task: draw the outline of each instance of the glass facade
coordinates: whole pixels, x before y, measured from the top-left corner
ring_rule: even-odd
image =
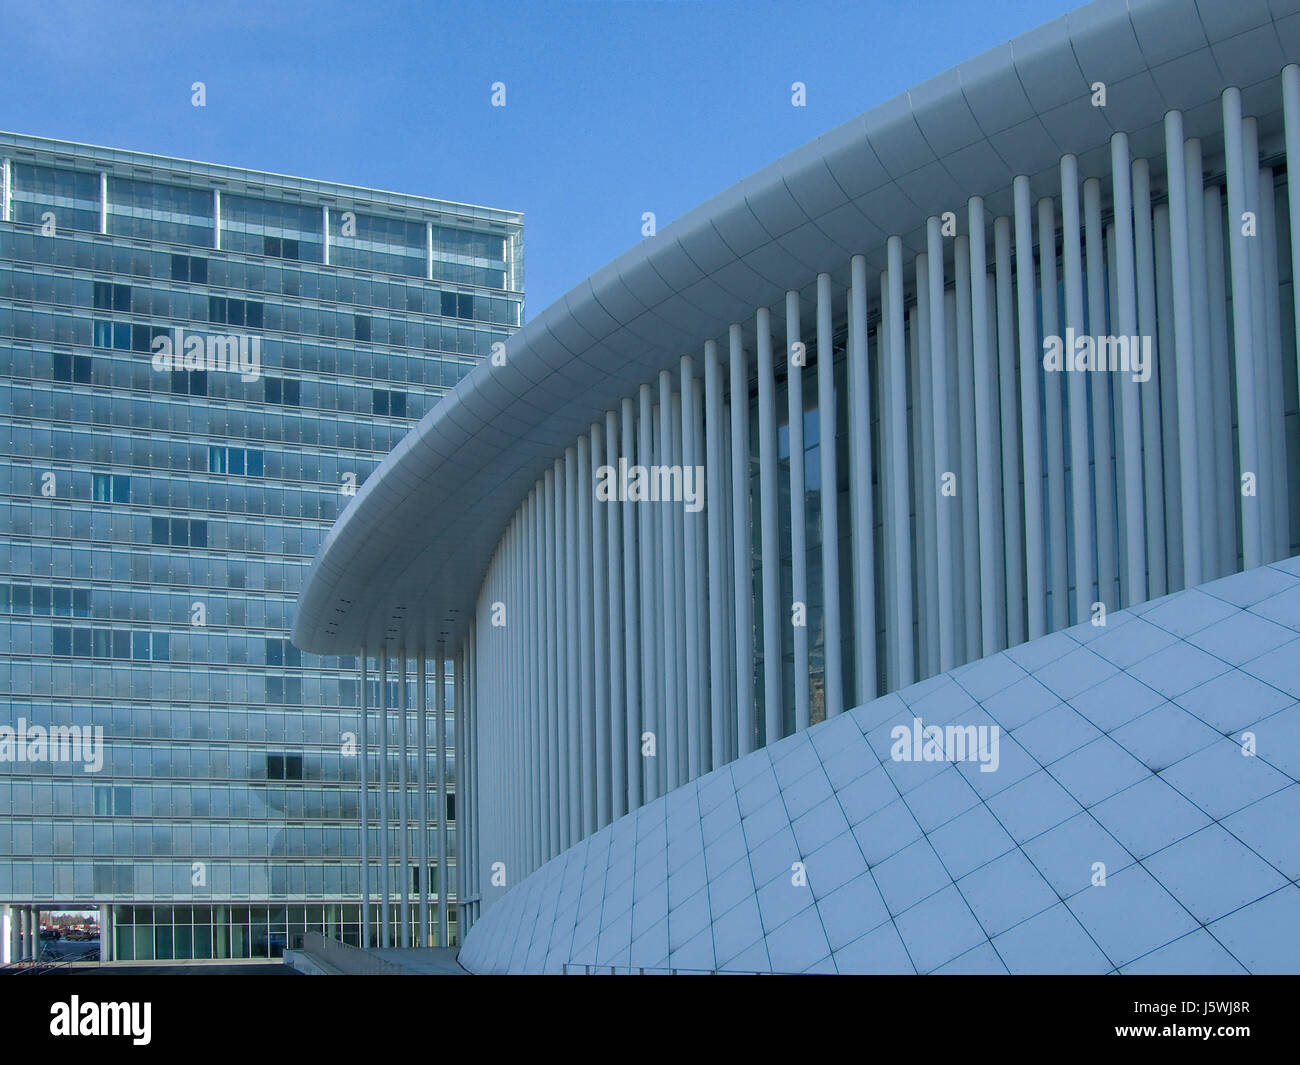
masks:
[[[359,768],[353,752],[360,698],[357,660],[300,653],[289,641],[293,603],[319,542],[358,486],[419,418],[522,320],[522,218],[515,213],[0,133],[0,490],[5,515],[0,536],[0,900],[20,904],[110,906],[119,959],[274,956],[293,933],[316,929],[359,941]],[[80,761],[56,750],[55,735],[83,740]],[[374,826],[368,852],[381,851]]]

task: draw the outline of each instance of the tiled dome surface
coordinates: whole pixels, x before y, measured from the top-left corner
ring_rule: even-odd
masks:
[[[606,827],[544,865],[485,912],[468,936],[459,960],[475,972],[559,971],[584,966],[750,972],[930,973],[1300,972],[1300,558],[1235,575],[1109,616],[1106,627],[1081,626],[1046,636],[873,701],[707,774]],[[893,761],[891,730],[918,717],[927,725],[999,726],[997,771],[981,772],[978,762]],[[1245,732],[1254,733],[1255,755],[1242,754]],[[1095,863],[1104,863],[1105,885],[1094,885]]]

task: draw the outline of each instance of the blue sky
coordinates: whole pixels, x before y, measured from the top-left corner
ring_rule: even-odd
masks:
[[[641,214],[653,210],[660,227],[781,155],[917,83],[1078,5],[1064,0],[782,0],[586,0],[461,2],[173,3],[6,0],[4,65],[0,65],[0,129],[515,209],[524,211],[528,318],[640,239]],[[190,106],[190,85],[206,83],[207,107]],[[790,85],[807,84],[807,107],[791,107]],[[490,86],[506,83],[506,107],[492,108]]]

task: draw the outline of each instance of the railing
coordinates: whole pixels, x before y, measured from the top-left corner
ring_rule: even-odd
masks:
[[[315,932],[307,932],[302,935],[302,951],[317,957],[342,973],[350,975],[403,975],[404,971],[400,966],[377,957],[365,950],[324,936]]]
[[[674,968],[637,967],[565,963],[562,970],[562,975],[773,975],[773,974],[747,970],[717,970]]]

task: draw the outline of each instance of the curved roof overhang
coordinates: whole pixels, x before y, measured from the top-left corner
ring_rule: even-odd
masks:
[[[323,541],[298,602],[292,641],[304,651],[354,655],[360,648],[455,649],[465,634],[483,578],[508,522],[546,467],[621,398],[741,321],[751,335],[755,307],[772,306],[774,325],[782,319],[784,293],[813,286],[817,272],[829,272],[840,304],[852,255],[863,254],[874,273],[885,268],[887,237],[898,234],[909,256],[924,249],[926,219],[983,195],[989,215],[1010,214],[1012,178],[1028,174],[1037,197],[1057,189],[1060,155],[1076,153],[1082,177],[1108,174],[1111,133],[1127,131],[1134,157],[1163,155],[1163,114],[1182,109],[1187,137],[1204,137],[1207,157],[1222,144],[1220,90],[1232,84],[1242,89],[1245,112],[1259,117],[1262,140],[1280,125],[1280,69],[1300,56],[1300,7],[1289,0],[1100,0],[1014,39],[839,126],[708,201],[612,261],[520,329],[507,342],[504,366],[483,362],[427,413],[363,484]],[[1106,83],[1106,107],[1091,105],[1092,85]]]

